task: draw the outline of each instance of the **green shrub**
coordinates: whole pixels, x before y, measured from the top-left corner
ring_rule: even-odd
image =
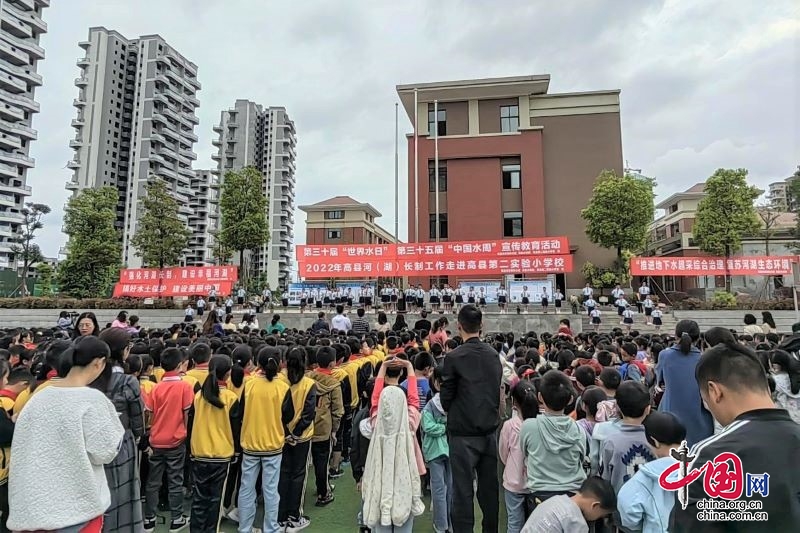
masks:
[[[713,309],[737,309],[737,301],[736,296],[728,292],[722,291],[714,292],[714,296],[711,303]]]
[[[107,310],[124,309],[128,310],[139,309],[174,309],[182,307],[171,298],[159,299],[154,299],[152,304],[145,305],[143,299],[123,298],[95,298],[79,299],[64,297],[28,297],[24,298],[0,298],[0,308],[5,309],[57,309],[61,310],[84,309],[103,309]]]

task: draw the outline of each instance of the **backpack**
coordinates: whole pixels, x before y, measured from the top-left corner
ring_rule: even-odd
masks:
[[[647,374],[648,370],[647,366],[644,362],[636,360],[630,361],[632,362],[622,364],[619,368],[621,376],[623,381],[633,379],[628,377],[628,372],[630,365],[634,365],[638,368],[643,380]]]

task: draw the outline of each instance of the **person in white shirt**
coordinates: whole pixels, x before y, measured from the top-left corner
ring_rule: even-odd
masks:
[[[442,290],[442,308],[445,313],[449,312],[452,308],[453,298],[453,292],[449,285],[450,284],[446,284]]]
[[[467,292],[467,303],[470,304],[475,304],[476,302],[476,293],[474,287],[470,286]]]
[[[372,307],[375,295],[374,290],[371,285],[366,285],[366,292],[365,311],[370,312]]]
[[[478,304],[481,309],[485,309],[486,305],[486,295],[485,288],[483,287],[479,287],[478,298]]]
[[[622,289],[620,284],[617,284],[615,288],[612,291],[612,297],[616,300],[621,298],[624,297],[624,290]]]
[[[208,297],[208,301],[211,305],[211,309],[214,309],[216,307],[217,297],[217,292],[216,287],[212,285],[210,291],[209,289]]]
[[[642,304],[644,309],[644,313],[646,317],[646,321],[647,325],[651,325],[651,317],[654,306],[654,303],[650,296],[651,295],[646,295],[644,300]]]
[[[634,314],[629,305],[623,312],[622,316],[623,318],[622,322],[625,326],[627,335],[631,330],[634,320]]]
[[[561,309],[564,296],[560,288],[557,287],[555,292],[553,295],[553,299],[555,304],[555,308],[556,314],[559,314]]]
[[[504,286],[501,285],[497,292],[498,301],[498,305],[500,309],[500,313],[504,314],[508,311],[506,309],[508,293]]]
[[[233,307],[234,303],[232,297],[230,296],[226,299],[225,306],[225,314],[231,314],[232,312]]]
[[[661,310],[656,306],[652,311],[651,315],[652,323],[655,327],[655,331],[660,331],[662,324],[662,318],[663,314]]]
[[[185,315],[184,322],[189,323],[190,323],[194,320],[195,312],[195,311],[191,304],[188,304],[185,310]]]
[[[390,284],[390,300],[389,313],[395,313],[397,309],[398,295],[398,288],[394,284]]]
[[[284,313],[287,309],[289,304],[289,292],[285,290],[284,290],[281,296],[281,302],[284,309]]]
[[[206,301],[204,300],[202,296],[200,296],[197,300],[195,304],[197,309],[197,314],[198,318],[203,316],[206,305]]]
[[[650,293],[650,289],[648,285],[647,281],[643,281],[638,290],[638,301],[637,305],[640,313],[643,311],[643,304],[645,299]]]
[[[622,319],[623,313],[627,307],[628,306],[628,302],[623,298],[625,297],[621,297],[617,299],[616,298],[615,305],[617,307],[618,315],[620,318],[620,324],[622,324]]]
[[[591,298],[592,298],[593,294],[593,289],[589,283],[586,283],[585,287],[582,291],[583,298],[584,302],[585,302]]]
[[[352,329],[352,325],[350,320],[344,313],[344,308],[341,304],[336,307],[336,314],[331,320],[331,325],[332,329],[342,332],[347,332]]]
[[[419,310],[425,309],[425,292],[420,283],[417,288],[415,293],[416,301],[416,305]]]
[[[322,309],[322,303],[324,295],[324,288],[318,288],[313,290],[313,297],[315,304],[315,309]]]
[[[348,309],[351,309],[353,305],[353,295],[352,288],[348,287],[345,294],[345,298],[346,304]]]
[[[589,316],[591,316],[591,312],[597,307],[597,302],[591,297],[584,302],[584,305],[586,309]]]
[[[455,296],[455,307],[454,312],[457,313],[459,312],[464,303],[464,289],[460,286],[454,290]]]
[[[324,293],[323,294],[323,301],[324,305],[330,309],[334,309],[334,293],[332,288],[328,287],[327,289],[323,289]]]
[[[409,286],[405,291],[405,295],[406,311],[411,312],[416,311],[416,290],[413,286]]]
[[[262,293],[263,300],[265,305],[269,306],[270,303],[272,303],[272,292],[268,285],[267,287],[265,287]]]
[[[589,314],[591,318],[591,322],[593,326],[595,332],[599,332],[601,323],[601,314],[600,310],[593,306]]]
[[[441,301],[441,291],[436,285],[432,285],[432,286],[429,292],[429,299],[432,311],[433,312],[437,312],[439,309]]]
[[[242,287],[240,287],[237,292],[237,304],[241,307],[239,308],[243,307],[246,295],[246,290]]]
[[[305,310],[308,302],[309,294],[307,290],[303,289],[300,294],[300,312],[303,314]]]
[[[530,293],[527,286],[523,286],[521,294],[521,303],[523,312],[527,314],[529,309],[530,301]]]
[[[548,311],[549,301],[547,290],[547,287],[542,287],[542,293],[540,299],[542,308],[544,313],[547,314]]]

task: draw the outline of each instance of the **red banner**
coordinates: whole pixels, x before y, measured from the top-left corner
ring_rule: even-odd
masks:
[[[187,283],[208,282],[213,284],[223,282],[235,282],[238,278],[238,266],[211,266],[207,267],[173,267],[162,269],[147,268],[143,269],[120,269],[119,283],[149,284],[155,280],[161,279],[171,281],[178,281]]]
[[[632,276],[680,276],[735,275],[786,275],[792,273],[792,263],[798,260],[798,256],[750,256],[727,259],[723,257],[691,257],[659,258],[637,257],[631,258],[630,266]]]
[[[212,287],[216,289],[218,298],[231,294],[233,283],[229,282],[205,283],[201,282],[187,283],[174,282],[162,280],[161,284],[157,281],[146,284],[142,283],[117,283],[114,288],[113,297],[121,297],[125,296],[142,298],[151,297],[167,297],[184,296],[188,297],[201,295],[207,296]]]
[[[373,257],[338,257],[316,258],[299,262],[299,277],[309,279],[335,278],[386,277],[452,275],[489,275],[567,273],[572,271],[573,263],[571,255],[537,255],[535,256],[490,259],[484,258],[467,259],[462,257],[452,256],[434,260],[411,260],[411,256],[399,257],[395,260],[391,258],[380,260]]]

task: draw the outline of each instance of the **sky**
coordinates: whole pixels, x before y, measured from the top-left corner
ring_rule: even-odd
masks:
[[[38,65],[45,82],[35,93],[42,112],[33,119],[40,138],[30,148],[37,166],[28,174],[34,201],[53,207],[38,240],[46,256],[55,257],[65,240],[61,227],[70,171],[64,167],[73,154],[67,143],[75,136],[69,122],[75,115],[77,59],[85,54],[78,46],[92,26],[106,26],[130,38],[156,33],[198,66],[199,101],[195,168],[213,168],[212,128],[236,99],[249,99],[266,106],[284,106],[297,126],[296,206],[313,203],[342,193],[371,204],[383,213],[380,225],[394,232],[394,156],[396,84],[550,73],[550,92],[620,89],[623,151],[628,166],[656,178],[658,199],[705,180],[719,167],[748,168],[751,182],[762,187],[792,175],[800,161],[800,1],[788,0],[715,2],[708,0],[565,1],[525,0],[408,0],[401,2],[374,0],[280,2],[260,0],[54,0],[42,15],[50,30],[41,39],[47,58]],[[407,175],[404,136],[414,130],[400,105],[400,238],[406,238]],[[297,211],[296,243],[305,241],[304,213]]]

